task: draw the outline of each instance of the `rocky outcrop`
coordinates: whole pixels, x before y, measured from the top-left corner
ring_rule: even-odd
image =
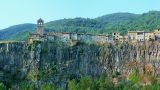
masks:
[[[4,81],[10,80],[11,78],[16,76],[16,79],[22,79],[27,77],[28,79],[28,73],[33,70],[38,70],[39,75],[33,76],[37,79],[33,79],[35,84],[37,84],[37,88],[43,82],[53,82],[59,87],[66,88],[67,84],[67,80],[70,79],[74,78],[78,79],[83,75],[89,75],[93,77],[97,77],[103,73],[107,73],[110,75],[116,70],[121,71],[126,63],[132,60],[136,60],[140,62],[141,63],[145,61],[149,63],[156,63],[156,67],[160,66],[159,65],[159,55],[160,55],[158,42],[152,43],[154,42],[149,42],[146,47],[144,44],[140,44],[138,43],[134,45],[134,44],[125,43],[112,45],[113,44],[104,45],[90,44],[79,42],[75,45],[71,47],[68,43],[58,42],[34,42],[33,44],[29,44],[20,42],[15,42],[17,43],[1,43],[0,46],[0,71],[2,72],[2,76],[0,73],[1,80]],[[29,77],[32,78],[32,76]]]

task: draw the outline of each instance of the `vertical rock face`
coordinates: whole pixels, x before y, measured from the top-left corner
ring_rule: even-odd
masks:
[[[26,56],[27,54],[25,48],[26,50],[26,44],[24,43],[11,43],[7,44],[5,43],[1,43],[0,46],[0,68],[2,69],[6,69],[6,70],[10,69],[11,71],[17,68],[23,68],[23,64],[25,60],[27,60],[28,57]]]
[[[74,46],[70,46],[64,43],[42,43],[41,46],[42,49],[41,52],[40,67],[43,68],[47,66],[51,67],[53,63],[56,65],[55,70],[56,68],[56,73],[54,73],[51,75],[53,79],[53,81],[62,87],[66,87],[64,86],[62,86],[67,84],[67,79],[75,78],[79,79],[81,75],[90,75],[94,77],[95,77],[103,73],[108,72],[108,70],[110,70],[107,65],[110,64],[114,64],[113,61],[114,57],[110,57],[112,56],[114,56],[114,54],[113,50],[109,50],[109,47],[105,46],[99,47],[101,46],[93,45],[89,45],[82,43],[78,43],[78,44]],[[109,54],[110,56],[109,58],[108,56]],[[59,78],[58,80],[56,79]],[[51,80],[50,78],[49,80]],[[109,51],[111,52],[108,52]],[[109,59],[111,60],[108,60]],[[109,61],[111,62],[108,62]]]
[[[20,42],[22,43],[1,43],[0,46],[0,74],[1,72],[0,79],[2,81],[9,81],[13,78],[12,75],[13,77],[16,73],[18,76],[16,77],[20,78],[24,77],[27,72],[24,68],[24,67],[26,63],[24,63],[28,60],[29,54],[28,56],[28,52],[26,52],[26,49],[27,45],[28,44],[24,43]],[[21,72],[23,73],[20,73]]]
[[[81,75],[91,75],[92,77],[96,77],[103,73],[107,73],[110,74],[115,70],[119,70],[119,71],[123,68],[124,64],[130,61],[131,60],[136,60],[140,62],[142,62],[145,60],[150,63],[157,63],[156,66],[157,68],[159,65],[158,61],[160,55],[158,43],[151,43],[147,45],[149,46],[144,47],[144,45],[140,45],[138,44],[134,45],[126,43],[117,46],[115,45],[104,45],[102,46],[94,44],[79,43],[75,44],[77,45],[71,46],[66,43],[60,42],[37,42],[31,45],[29,45],[26,43],[18,42],[20,43],[8,43],[10,44],[2,43],[0,45],[0,71],[4,73],[5,73],[5,78],[0,78],[0,79],[7,80],[11,78],[12,77],[6,76],[9,74],[14,75],[18,75],[17,78],[21,78],[25,77],[32,68],[37,68],[39,71],[39,76],[36,81],[47,82],[54,82],[57,86],[65,88],[67,84],[67,80],[69,79],[76,78],[78,79]]]

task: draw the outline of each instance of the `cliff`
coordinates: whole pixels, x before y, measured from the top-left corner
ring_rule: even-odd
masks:
[[[103,73],[108,73],[108,75],[113,75],[111,74],[115,71],[122,71],[127,63],[135,60],[142,64],[145,62],[146,63],[154,64],[157,69],[159,65],[158,61],[160,53],[159,48],[158,42],[151,42],[147,43],[147,46],[144,46],[144,44],[132,44],[128,43],[118,44],[119,43],[112,45],[114,44],[103,45],[93,44],[78,42],[76,45],[72,46],[70,44],[61,42],[35,42],[32,44],[28,44],[24,42],[13,42],[11,43],[0,43],[0,80],[4,82],[9,86],[15,88],[17,88],[18,83],[17,80],[29,82],[34,82],[37,88],[44,82],[54,82],[55,85],[62,88],[66,88],[67,86],[67,81],[70,79],[75,78],[78,80],[81,76],[85,75],[89,75],[93,77],[94,78],[99,76]]]

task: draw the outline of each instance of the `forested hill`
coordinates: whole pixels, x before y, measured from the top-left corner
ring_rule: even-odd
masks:
[[[123,34],[127,32],[125,31],[134,30],[142,30],[151,31],[155,29],[160,27],[160,11],[150,11],[150,12],[142,14],[138,14],[124,13],[116,13],[103,16],[93,19],[76,18],[74,19],[65,19],[54,21],[47,23],[46,24],[46,29],[48,29],[52,31],[62,31],[75,32],[79,32],[88,33],[86,32],[93,33],[105,33],[117,31],[121,32]]]
[[[69,32],[88,33],[95,33],[93,34],[106,33],[111,32],[118,31],[122,34],[124,34],[128,32],[126,31],[133,30],[140,30],[151,31],[155,29],[160,28],[160,11],[150,11],[150,12],[142,14],[123,13],[117,13],[106,15],[96,18],[92,19],[86,18],[80,18],[68,19],[64,19],[48,22],[45,25],[45,30],[46,32],[50,31],[63,32]],[[0,34],[0,39],[7,39],[20,40],[24,40],[27,38],[28,34],[28,32],[33,32],[35,29],[35,25],[33,25],[33,27],[28,26],[28,28],[23,28],[21,30],[17,30],[12,28],[9,29],[7,33],[13,32],[17,32],[8,35],[1,33],[5,31],[6,30],[1,31]],[[25,24],[24,26],[26,27]],[[23,25],[21,26],[23,27]]]
[[[0,31],[0,40],[23,40],[28,37],[28,32],[30,31],[31,33],[33,29],[34,30],[36,26],[35,24],[31,24],[27,23],[25,24],[21,24],[12,26],[7,28]]]

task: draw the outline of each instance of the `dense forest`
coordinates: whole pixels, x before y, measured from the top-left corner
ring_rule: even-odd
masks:
[[[155,29],[160,28],[160,11],[149,11],[149,12],[141,14],[123,13],[117,13],[106,15],[92,19],[86,18],[82,18],[66,19],[57,20],[45,23],[45,31],[47,32],[51,31],[60,32],[69,32],[84,33],[103,34],[109,33],[117,31],[121,33],[122,35],[127,33],[127,31],[132,30],[139,30],[152,31]],[[23,25],[18,25],[10,27],[6,29],[0,31],[0,39],[3,40],[26,40],[28,35],[29,35],[29,32],[32,32],[36,30],[36,26],[33,24],[21,24]]]

